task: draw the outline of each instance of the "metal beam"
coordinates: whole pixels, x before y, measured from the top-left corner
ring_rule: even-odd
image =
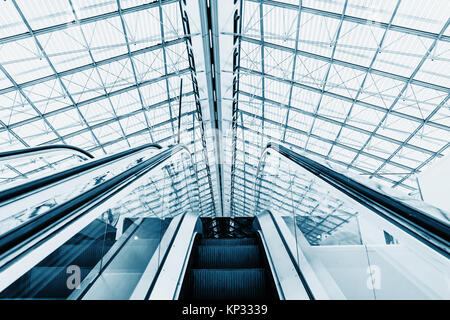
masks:
[[[223,192],[223,182],[222,127],[221,91],[220,72],[219,42],[218,31],[218,9],[216,1],[198,0],[199,6],[201,25],[206,78],[210,116],[210,121],[214,139],[214,151],[216,163],[217,181],[219,193],[220,215],[224,217]]]
[[[47,27],[45,28],[34,30],[30,30],[26,32],[2,38],[0,38],[0,45],[3,44],[20,40],[37,36],[53,32],[67,29],[77,25],[82,25],[99,21],[120,16],[119,15],[119,11],[110,12],[78,20],[73,20],[69,22]],[[150,3],[128,8],[121,11],[123,15],[146,10],[159,6],[159,3],[155,2]],[[178,0],[163,0],[163,5],[180,2]]]
[[[422,30],[415,29],[401,26],[397,25],[393,25],[389,28],[394,31],[417,36],[433,39],[437,38],[438,34]],[[343,20],[346,21],[358,24],[367,25],[371,25],[376,26],[382,28],[388,28],[388,23],[381,22],[347,15],[344,15]],[[334,19],[339,20],[341,19],[341,15],[337,13],[302,6],[302,10],[303,12],[326,17]],[[264,4],[283,8],[291,10],[297,10],[298,6],[296,5],[282,2],[269,0],[264,0]],[[445,35],[440,39],[446,42],[450,42],[450,36]],[[259,3],[261,0],[246,0],[252,2]]]
[[[323,92],[319,89],[300,83],[277,77],[272,75],[266,74],[261,73],[261,72],[243,67],[240,67],[241,71],[259,76],[268,78],[277,81],[288,84],[292,84],[297,87],[303,89],[316,93],[320,94]],[[367,108],[385,113],[387,113],[388,109],[369,103],[359,100],[354,101],[354,99],[349,97],[327,91],[324,91],[323,94],[330,97],[347,102],[351,103],[355,102],[357,104]],[[419,123],[425,122],[420,118],[404,113],[399,112],[392,109],[389,113],[396,116]],[[427,122],[428,125],[436,128],[448,131],[450,128],[447,126],[439,123],[433,122]]]
[[[128,87],[122,88],[118,90],[110,92],[106,94],[95,97],[79,102],[75,106],[75,104],[64,107],[44,114],[45,117],[53,116],[66,111],[71,110],[100,101],[109,97],[115,96],[135,89],[137,88],[136,84]],[[178,74],[172,73],[156,78],[144,81],[139,83],[140,87],[146,86],[177,75],[186,73],[190,72],[190,68],[185,68],[187,69],[180,70]],[[7,129],[11,129],[19,127],[25,124],[33,122],[40,119],[40,117],[34,117],[10,125],[5,128]],[[0,133],[5,130],[0,128]],[[165,101],[161,103],[167,103],[167,99]],[[190,95],[193,93],[187,93]],[[145,109],[148,110],[148,107]]]
[[[397,96],[392,103],[390,107],[386,111],[384,115],[372,132],[372,133],[369,137],[366,142],[361,149],[361,150],[366,147],[379,128],[383,125],[389,114],[393,114],[393,109],[409,85],[411,81],[415,76],[425,62],[437,43],[440,38],[445,32],[447,28],[450,24],[450,17],[446,23],[441,30],[438,36],[432,43],[421,60],[412,73],[409,81],[405,83],[403,87],[400,91]],[[430,125],[429,119],[423,119],[419,122],[422,126],[426,123]],[[358,152],[350,163],[351,165],[359,157],[360,152]],[[446,131],[450,131],[449,127],[444,126]],[[411,171],[415,173],[415,170]],[[409,139],[413,137],[410,136]]]
[[[410,80],[410,78],[369,67],[367,67],[352,63],[344,60],[332,59],[328,57],[305,51],[300,50],[296,50],[292,48],[252,38],[245,36],[240,36],[242,41],[274,49],[291,53],[296,55],[293,57],[299,56],[314,59],[325,62],[330,63],[360,71],[392,79],[399,81],[406,82]],[[430,83],[415,79],[411,79],[411,84],[447,93],[450,93],[450,88],[431,83]],[[377,47],[377,52],[380,52],[381,46]]]
[[[24,88],[28,87],[48,81],[67,76],[80,72],[86,71],[91,69],[97,67],[103,66],[111,63],[132,57],[144,54],[150,52],[161,49],[165,46],[165,47],[174,45],[179,44],[185,42],[185,37],[173,40],[144,48],[134,51],[116,56],[84,65],[64,71],[56,73],[43,77],[28,81],[17,85],[20,88]],[[15,91],[16,87],[12,86],[0,90],[0,95],[3,94]]]
[[[20,8],[17,3],[16,0],[12,0],[12,4],[13,4],[16,10],[29,32],[33,37],[35,43],[45,59],[48,65],[54,74],[58,75],[55,67],[50,60],[43,47],[35,34],[34,34],[32,29]],[[58,76],[57,80],[71,102],[77,108],[74,108],[77,112],[80,118],[84,123],[89,130],[95,142],[100,146],[102,146],[98,138],[91,128],[89,124],[79,109],[78,110],[77,104],[66,87],[62,79]],[[56,130],[52,129],[55,135],[59,136]],[[102,148],[103,151],[106,155],[106,151]]]
[[[372,134],[372,131],[367,130],[356,126],[351,125],[345,122],[341,122],[328,117],[310,112],[303,109],[298,108],[291,106],[286,105],[276,101],[272,100],[266,98],[265,101],[274,105],[276,105],[286,109],[290,109],[296,112],[310,117],[314,117],[323,121],[336,125],[361,133],[368,135]],[[377,133],[373,136],[382,140],[399,145],[403,145],[404,144],[408,147],[414,150],[432,155],[436,152],[422,147],[406,143],[402,141],[386,136]],[[263,98],[259,96],[242,91],[240,93],[244,96],[261,101]],[[439,156],[440,157],[444,156],[441,153]],[[333,140],[336,142],[338,139]],[[285,126],[287,127],[287,123]]]

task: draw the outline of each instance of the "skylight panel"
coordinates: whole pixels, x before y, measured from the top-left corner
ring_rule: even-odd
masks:
[[[21,84],[21,83],[36,79],[53,74],[52,70],[48,64],[43,54],[37,46],[32,37],[25,39],[7,43],[0,46],[0,63],[6,70],[16,83]]]
[[[399,117],[392,114],[389,114],[384,122],[380,126],[377,132],[385,136],[387,136],[397,140],[403,140],[409,137],[410,133],[414,131],[420,124],[417,122],[413,121]]]
[[[329,73],[325,90],[336,93],[340,95],[349,97],[350,98],[355,98],[361,86],[363,80],[365,76],[365,72],[333,64],[331,68]]]
[[[410,84],[395,105],[393,109],[400,112],[405,114],[412,115],[420,119],[426,119],[429,115],[443,100],[447,95],[447,94],[441,91],[438,91],[420,86]]]
[[[331,12],[338,13],[342,13],[344,7],[345,1],[346,0],[318,0],[320,1],[314,0],[302,0],[302,6]]]
[[[373,68],[407,77],[410,77],[414,70],[419,64],[426,52],[431,47],[432,40],[430,39],[406,33],[389,30],[386,36],[382,47],[373,66]]]
[[[397,0],[383,0],[381,7],[379,0],[366,0],[364,1],[359,1],[355,2],[349,1],[346,10],[346,15],[351,16],[357,17],[374,21],[385,23],[389,23],[393,13],[396,6],[399,1]]]
[[[288,126],[294,128],[307,132],[311,127],[314,118],[311,116],[305,115],[295,110],[291,110],[289,114]]]
[[[381,39],[384,33],[384,29],[378,27],[373,25],[366,25],[345,21],[342,25],[336,44],[336,50],[333,58],[364,66],[369,66],[378,48]]]
[[[75,110],[69,110],[47,118],[49,122],[53,124],[54,128],[63,136],[80,130],[85,127],[85,126],[79,115],[79,113]]]
[[[133,56],[133,61],[137,78],[140,82],[156,78],[161,76],[165,73],[163,60],[163,56],[162,49],[157,49],[159,50],[154,50],[141,54]]]
[[[245,68],[246,68],[260,72],[262,71],[261,58],[262,58],[261,51],[261,46],[256,44],[251,43],[246,41],[242,41],[240,55],[240,65]]]
[[[391,105],[398,95],[404,86],[404,82],[387,77],[380,76],[372,73],[369,73],[364,84],[363,89],[358,98],[359,100],[376,105],[382,107],[387,108]]]
[[[312,134],[331,140],[334,140],[339,131],[340,127],[339,125],[334,124],[318,119],[315,122],[314,126],[312,129]]]
[[[101,127],[93,129],[94,134],[95,134],[102,144],[103,143],[104,143],[115,140],[121,137],[121,131],[117,121],[115,122],[110,124],[101,126]]]
[[[294,48],[295,44],[297,28],[297,12],[293,10],[288,10],[281,8],[269,5],[263,5],[262,9],[263,23],[263,39],[269,42],[277,44],[288,47]]]
[[[338,20],[318,15],[311,14],[306,12],[302,12],[300,25],[299,38],[299,50],[301,50],[327,57],[330,57],[332,52],[334,43],[336,39],[337,30],[340,22]]]
[[[423,30],[435,33],[439,33],[443,25],[448,18],[448,13],[450,9],[450,4],[448,1],[436,0],[429,0],[425,2],[418,0],[410,0],[408,1],[402,1],[399,7],[396,15],[394,19],[393,24],[402,26],[414,29]]]
[[[419,71],[414,78],[426,82],[436,84],[443,87],[450,88],[450,78],[448,75],[448,70],[450,70],[450,60],[449,56],[450,48],[450,43],[442,41],[438,41],[436,45],[433,49],[429,56],[421,67]]]
[[[126,60],[121,60],[105,65],[100,66],[97,68],[104,85],[108,93],[116,91],[119,89],[132,86],[135,82],[134,76],[132,71],[132,67],[129,59],[124,59]]]
[[[307,90],[294,86],[292,89],[291,106],[298,108],[307,112],[313,113],[317,107],[321,94]]]
[[[16,0],[18,6],[25,17],[28,23],[33,30],[40,29],[51,26],[61,24],[67,23],[73,21],[73,17],[69,2],[48,0],[41,0],[37,2],[30,2],[26,0]]]
[[[89,124],[93,125],[104,122],[104,121],[113,119],[114,117],[111,107],[109,103],[106,99],[104,99],[78,108],[81,113]]]
[[[289,79],[291,78],[293,58],[293,54],[285,51],[270,48],[266,47],[264,49],[264,72],[281,78]]]
[[[98,0],[71,0],[74,8],[76,12],[78,19],[83,19],[89,17],[101,15],[106,13],[113,12],[118,10],[117,6],[117,2],[113,0],[99,2]]]
[[[326,96],[323,96],[319,109],[317,111],[318,114],[325,116],[328,118],[342,122],[345,121],[347,114],[351,107],[352,103],[347,101],[340,100]]]
[[[97,70],[95,68],[91,68],[87,70],[80,72],[76,72],[61,78],[66,88],[76,103],[100,96],[104,94],[104,90],[103,83],[98,74]]]
[[[448,127],[450,127],[450,102],[448,102],[440,108],[431,118],[430,121],[444,125]]]
[[[56,139],[57,137],[53,131],[47,126],[43,120],[37,120],[27,124],[23,125],[15,129],[15,132],[21,137],[30,145],[37,145],[45,143],[53,139]]]
[[[95,61],[97,61],[127,53],[127,48],[122,26],[121,21],[119,17],[112,17],[114,18],[105,19],[82,25],[82,28],[92,54]]]
[[[147,106],[148,107],[163,101],[167,99],[167,97],[166,86],[165,81],[162,80],[157,82],[141,87],[140,88],[141,93],[144,100],[145,106]]]
[[[243,6],[242,28],[242,32],[244,35],[252,38],[261,39],[260,32],[260,7],[259,3],[256,3],[248,1],[244,1]]]
[[[306,57],[299,55],[296,60],[295,70],[294,81],[319,89],[322,89],[324,79],[326,74],[329,67],[329,63],[319,60],[311,58]]]
[[[280,103],[283,104],[287,105],[289,100],[289,93],[290,87],[288,84],[277,81],[272,80],[266,78],[264,83],[265,85],[264,90],[264,94],[266,98]]]
[[[127,38],[130,46],[130,50],[134,51],[150,45],[154,45],[161,42],[161,25],[159,13],[159,8],[151,8],[144,11],[135,12],[122,16],[127,30]]]
[[[179,4],[177,3],[174,3],[162,6],[164,34],[166,41],[179,38],[184,36],[183,26],[181,20]]]
[[[0,38],[7,37],[13,35],[27,32],[28,30],[22,19],[15,8],[11,1],[2,1],[0,4],[0,11],[2,14],[0,17],[0,26],[1,24],[0,33]]]
[[[7,125],[9,125],[21,122],[21,121],[37,117],[38,115],[32,107],[26,100],[18,91],[15,91],[1,95],[0,96],[0,117],[1,121]]]
[[[436,128],[426,124],[423,126],[409,142],[414,145],[428,149],[436,152],[440,150],[449,144],[450,138],[450,133],[448,130],[444,130],[439,128]]]
[[[35,107],[43,114],[68,106],[72,104],[70,100],[65,92],[61,86],[59,80],[54,79],[49,81],[39,83],[35,85],[24,88],[23,89],[24,94],[30,99]]]

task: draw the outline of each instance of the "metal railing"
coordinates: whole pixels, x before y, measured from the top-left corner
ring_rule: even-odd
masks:
[[[65,150],[71,151],[75,153],[78,153],[77,156],[81,156],[87,158],[92,159],[95,157],[90,153],[80,148],[74,146],[68,145],[45,145],[43,146],[31,147],[29,148],[13,150],[2,152],[0,152],[0,161],[4,161],[24,156],[28,156],[38,154],[44,153],[48,151],[52,151]]]
[[[60,230],[70,227],[71,223],[82,218],[86,214],[101,203],[110,199],[152,170],[163,164],[173,156],[180,152],[187,152],[189,156],[192,170],[195,172],[195,177],[198,187],[198,178],[194,163],[190,151],[186,146],[180,144],[169,147],[146,160],[142,161],[125,171],[120,173],[108,180],[94,187],[80,195],[65,202],[1,235],[0,236],[0,256],[2,263],[0,269],[16,267],[22,268],[20,258],[30,253],[36,248],[48,241],[58,234]],[[125,153],[121,153],[123,157]]]
[[[44,177],[24,183],[15,187],[0,191],[0,205],[5,202],[27,194],[27,193],[73,176],[80,173],[106,164],[149,148],[155,148],[159,149],[163,148],[159,144],[150,143],[115,154],[99,159],[91,161],[87,163]]]
[[[450,255],[449,245],[450,235],[450,229],[449,225],[419,209],[413,207],[378,190],[376,190],[354,179],[336,171],[305,156],[295,152],[277,143],[268,143],[262,153],[258,164],[254,188],[255,202],[255,213],[259,205],[260,193],[261,184],[258,181],[269,150],[274,150],[282,156],[305,169],[327,183],[377,214],[383,218],[434,249],[448,258]]]

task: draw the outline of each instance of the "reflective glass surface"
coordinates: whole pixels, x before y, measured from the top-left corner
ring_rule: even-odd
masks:
[[[313,272],[303,274],[312,290],[332,299],[450,299],[450,290],[448,284],[450,277],[450,263],[446,256],[436,251],[398,227],[305,169],[282,157],[275,150],[270,150],[262,167],[260,178],[256,184],[255,202],[247,201],[257,213],[267,209],[282,219],[288,227],[295,242],[295,258],[303,271],[309,266]],[[433,209],[440,214],[438,218],[448,224],[447,213],[435,208]],[[425,204],[417,209],[425,209],[430,213],[429,206]],[[359,179],[365,181],[368,177]]]

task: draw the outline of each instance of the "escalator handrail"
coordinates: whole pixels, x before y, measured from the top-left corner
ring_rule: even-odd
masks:
[[[143,175],[166,161],[179,152],[185,150],[189,155],[193,166],[194,164],[189,150],[185,145],[180,144],[171,146],[148,159],[143,161],[131,168],[98,185],[78,196],[65,202],[34,218],[8,231],[0,236],[0,256],[26,240],[34,237],[44,230],[67,219],[79,209],[97,200],[114,189],[113,193],[108,196],[112,196],[121,190],[125,186],[137,180]]]
[[[265,162],[266,156],[269,149],[276,151],[285,158],[295,163],[344,193],[364,206],[377,213],[377,214],[431,247],[448,257],[449,253],[450,227],[443,222],[425,213],[383,193],[373,189],[343,174],[337,172],[305,156],[299,154],[277,143],[269,142],[263,151],[258,165],[255,186],[255,199],[260,190],[256,188],[256,183],[260,174],[262,164]],[[259,197],[255,200],[257,208],[259,203]]]
[[[99,159],[91,161],[69,169],[55,173],[51,175],[36,179],[5,190],[0,191],[0,207],[5,202],[24,195],[30,192],[49,185],[83,172],[117,160],[148,148],[152,148],[163,149],[159,144],[151,143],[146,144]]]
[[[4,161],[10,158],[14,158],[24,156],[29,156],[35,154],[41,153],[45,151],[58,150],[66,150],[73,151],[93,160],[94,156],[89,152],[81,148],[70,145],[54,144],[56,145],[47,145],[27,148],[7,151],[4,152],[0,152],[0,161]]]
[[[288,255],[303,286],[310,300],[314,300],[316,299],[312,291],[310,286],[307,281],[299,265],[299,263],[295,258],[293,253],[290,248],[285,236],[284,235],[280,228],[279,224],[278,224],[274,215],[270,210],[265,210],[262,212],[267,212],[269,215],[275,227],[275,229],[279,236]]]

